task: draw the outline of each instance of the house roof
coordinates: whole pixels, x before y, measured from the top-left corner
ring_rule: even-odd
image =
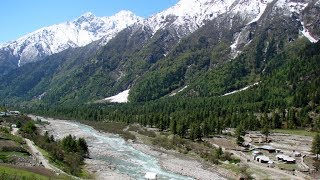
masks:
[[[260,149],[269,150],[274,150],[276,149],[271,146],[265,145],[264,145],[260,147]]]
[[[286,155],[280,154],[279,154],[275,157],[285,160],[283,161],[287,161],[291,162],[295,161],[295,158],[290,157]]]
[[[259,151],[256,151],[256,150],[251,153],[253,154],[263,154]]]
[[[157,179],[157,173],[149,172],[147,172],[144,177],[147,179]]]
[[[270,158],[264,155],[260,155],[262,156],[257,156],[256,158],[261,160],[262,161],[268,161],[269,163],[270,159]]]

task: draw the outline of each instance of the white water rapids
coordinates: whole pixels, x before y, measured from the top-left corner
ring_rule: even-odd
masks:
[[[77,122],[58,120],[47,119],[50,123],[45,129],[57,139],[63,138],[69,134],[78,137],[84,137],[88,144],[90,153],[90,157],[92,161],[100,162],[99,165],[99,171],[102,171],[107,168],[110,172],[110,166],[114,167],[113,171],[117,173],[133,179],[144,179],[145,173],[150,172],[157,173],[159,179],[174,179],[178,180],[193,179],[191,178],[170,172],[162,168],[159,164],[159,160],[154,157],[144,153],[134,148],[127,142],[119,136],[110,134],[102,133],[96,130],[89,126]],[[102,179],[114,179],[109,176]]]

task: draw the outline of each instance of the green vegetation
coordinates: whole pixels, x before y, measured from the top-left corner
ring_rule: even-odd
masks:
[[[278,168],[289,171],[293,171],[298,169],[298,168],[297,164],[278,164],[278,166],[277,164]]]
[[[53,117],[83,120],[82,122],[102,131],[118,134],[126,139],[135,139],[134,135],[124,129],[131,124],[139,124],[145,127],[157,128],[166,135],[158,136],[144,129],[136,131],[152,138],[153,144],[169,149],[175,149],[183,153],[196,154],[214,163],[225,159],[229,160],[229,156],[218,149],[212,151],[201,145],[203,138],[222,133],[225,128],[237,128],[236,133],[237,144],[241,146],[246,130],[261,130],[267,139],[270,132],[287,132],[295,134],[312,135],[320,130],[320,86],[320,42],[311,44],[304,38],[298,38],[299,32],[291,18],[280,16],[270,20],[264,18],[263,23],[256,26],[253,24],[247,39],[251,41],[241,49],[242,53],[232,59],[230,53],[230,42],[234,41],[235,32],[240,32],[244,27],[241,18],[234,17],[232,21],[240,27],[226,27],[225,21],[218,22],[214,20],[189,36],[179,40],[166,31],[157,32],[151,39],[146,31],[136,31],[129,28],[122,32],[105,46],[96,51],[96,46],[89,46],[56,54],[40,62],[28,64],[0,78],[0,94],[1,102],[12,105],[16,104],[25,111]],[[69,167],[68,171],[79,175],[73,168],[81,164],[82,152],[79,141],[70,136],[62,142],[56,142],[53,138],[36,134],[35,125],[21,121],[22,131],[46,150],[55,159]],[[98,104],[93,102],[131,87],[128,104]],[[247,90],[226,96],[223,94],[256,84]],[[187,85],[186,89],[173,97],[167,96],[173,91],[180,89]],[[74,151],[80,156],[71,156]],[[135,127],[129,127],[133,132]],[[162,40],[167,38],[168,42]]]
[[[174,135],[167,136],[165,135],[159,135],[152,139],[152,144],[166,149],[169,150],[175,150],[181,153],[186,154],[195,155],[204,159],[209,162],[215,164],[219,164],[221,160],[222,161],[228,161],[231,163],[238,163],[241,161],[238,159],[234,158],[231,154],[227,152],[223,152],[221,148],[215,148],[207,142],[195,142],[185,139],[178,137],[180,136]]]
[[[315,115],[320,113],[319,105],[320,101],[318,87],[319,82],[318,73],[320,72],[318,59],[320,55],[318,50],[320,43],[314,44],[307,44],[302,40],[296,42],[287,47],[287,51],[275,56],[268,61],[265,72],[261,77],[261,83],[245,91],[227,96],[219,97],[188,97],[186,93],[182,96],[170,97],[165,97],[157,100],[142,103],[114,104],[87,104],[80,106],[75,106],[37,107],[29,111],[49,116],[84,120],[88,120],[88,124],[105,131],[120,134],[127,124],[134,123],[138,123],[144,126],[156,127],[163,131],[169,130],[173,133],[185,138],[189,138],[197,140],[208,136],[221,133],[224,128],[230,127],[235,128],[239,125],[244,126],[244,131],[249,130],[259,130],[267,127],[271,129],[304,129],[308,128],[312,131],[318,131],[320,127],[319,117]],[[109,122],[117,122],[122,123],[125,125],[118,124],[112,127]],[[309,81],[301,80],[308,77]]]
[[[38,174],[28,171],[19,169],[15,167],[16,168],[0,165],[0,180],[36,180],[46,180],[50,179],[49,177]]]
[[[320,135],[318,132],[314,137],[312,142],[311,151],[312,152],[317,155],[317,160],[318,158],[319,153],[320,155]]]
[[[29,152],[25,149],[24,145],[24,141],[20,137],[10,134],[10,130],[9,129],[4,127],[0,127],[0,162],[5,163],[14,163],[17,161],[17,157],[25,158],[29,158]]]
[[[131,132],[129,131],[137,132],[137,133],[145,136],[150,137],[152,138],[157,136],[155,132],[154,131],[150,131],[146,128],[141,127],[140,125],[134,124],[135,125],[130,125],[127,131]]]
[[[235,133],[236,141],[237,145],[242,146],[244,141],[244,137],[242,136],[245,136],[246,133],[244,129],[243,125],[239,124],[235,131]]]
[[[318,132],[302,129],[275,129],[270,132],[277,133],[291,134],[294,135],[307,136],[314,137],[317,133]]]
[[[100,130],[108,133],[117,134],[124,138],[124,139],[128,140],[129,139],[134,140],[137,138],[129,132],[124,130],[127,126],[128,125],[122,122],[110,122],[92,121],[88,121],[82,120],[81,123],[88,125],[96,129],[96,130]]]
[[[63,170],[73,175],[78,176],[82,174],[82,168],[81,168],[84,163],[84,158],[89,156],[88,145],[87,147],[86,141],[82,138],[77,139],[70,135],[66,137],[61,140],[57,141],[52,137],[54,136],[49,136],[47,132],[43,135],[39,133],[33,121],[30,121],[24,124],[21,129],[21,134],[25,137],[30,139],[34,141],[36,145],[40,147],[49,153],[51,160],[63,167]]]

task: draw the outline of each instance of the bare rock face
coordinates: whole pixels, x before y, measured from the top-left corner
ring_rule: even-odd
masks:
[[[307,6],[303,12],[302,17],[303,20],[306,28],[307,28],[310,33],[311,36],[318,40],[320,39],[320,1],[316,1]]]

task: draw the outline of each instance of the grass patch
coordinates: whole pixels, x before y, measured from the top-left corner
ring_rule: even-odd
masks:
[[[59,169],[64,170],[62,171],[67,171],[67,170],[63,162],[53,158],[47,151],[37,146],[36,147],[42,154],[45,158],[49,160],[50,164],[51,164]],[[91,179],[92,177],[90,173],[83,168],[81,168],[81,171],[79,175],[78,176],[85,179]],[[65,175],[61,175],[56,179],[73,179],[69,176]]]
[[[145,128],[140,126],[141,125],[130,125],[128,129],[128,131],[137,132],[137,133],[142,135],[145,136],[149,137],[154,138],[157,136],[155,132],[153,131],[149,131],[149,130]]]
[[[127,126],[127,124],[119,122],[111,122],[93,121],[80,121],[80,123],[82,123],[92,127],[97,130],[101,130],[101,131],[114,134],[118,134],[119,135],[126,140],[132,139],[130,140],[136,140],[136,138],[134,135],[127,131],[124,131],[124,130]]]
[[[28,153],[18,152],[8,152],[0,151],[0,156],[18,156],[23,157],[27,157],[30,155]]]
[[[304,136],[308,136],[312,137],[316,135],[316,132],[306,131],[308,130],[292,129],[276,129],[271,131],[274,133],[279,133],[288,134],[297,135]]]
[[[20,157],[27,158],[29,157],[29,153],[15,152],[6,152],[0,151],[0,158],[1,162],[5,163],[9,163],[14,162],[15,157]]]
[[[293,171],[299,169],[297,165],[295,164],[278,164],[278,168],[289,171]]]
[[[24,142],[23,138],[22,138],[18,136],[16,136],[6,132],[0,132],[0,139],[7,140],[11,140],[16,142],[20,144],[23,144]]]
[[[63,162],[59,161],[58,160],[53,158],[47,151],[37,146],[36,147],[46,159],[48,159],[50,163],[51,164],[59,169],[64,170],[65,166],[64,166]]]
[[[233,172],[237,174],[237,175],[241,173],[241,168],[237,165],[235,164],[225,163],[221,165],[222,167]]]
[[[0,180],[15,180],[19,179],[30,180],[47,180],[51,178],[42,175],[31,172],[24,170],[19,169],[11,167],[3,166],[5,165],[0,165]]]

